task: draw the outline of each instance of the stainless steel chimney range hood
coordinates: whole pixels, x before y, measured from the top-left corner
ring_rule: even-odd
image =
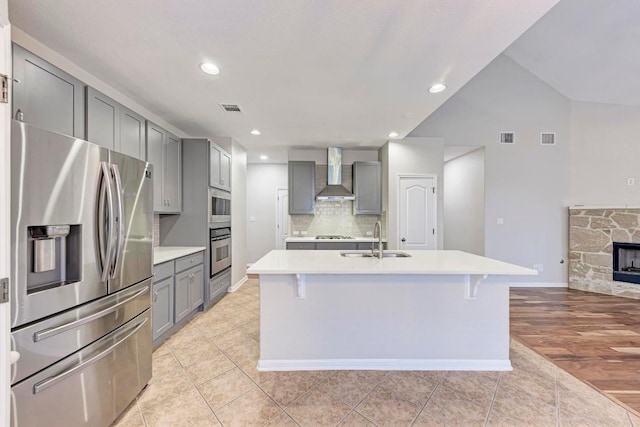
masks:
[[[340,201],[355,200],[355,196],[348,190],[342,186],[342,165],[341,161],[342,155],[342,148],[336,147],[328,147],[327,186],[317,194],[316,199],[318,201]]]

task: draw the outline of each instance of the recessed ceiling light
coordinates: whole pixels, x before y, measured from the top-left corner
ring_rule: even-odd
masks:
[[[261,135],[261,132],[259,130],[255,129],[254,129],[249,132],[253,135]]]
[[[393,131],[388,134],[388,137],[393,138],[395,138],[399,136],[398,132]]]
[[[442,83],[436,83],[429,88],[429,92],[432,93],[439,93],[445,90],[446,89],[446,85]]]
[[[205,73],[211,75],[219,75],[220,73],[220,69],[215,65],[211,63],[203,63],[200,65],[200,69]]]
[[[260,159],[263,160],[267,160],[268,158],[268,156],[266,155],[260,155]]]

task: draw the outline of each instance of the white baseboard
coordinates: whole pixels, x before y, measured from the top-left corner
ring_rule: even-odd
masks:
[[[228,288],[228,292],[234,292],[238,290],[248,279],[249,278],[245,275],[244,277],[235,284]]]
[[[294,371],[317,370],[435,370],[440,371],[444,370],[467,371],[511,371],[512,367],[509,359],[503,360],[475,360],[453,359],[318,359],[314,360],[258,360],[257,371]]]
[[[568,288],[568,283],[543,282],[510,282],[510,288],[525,287],[527,288],[532,287],[559,288]]]

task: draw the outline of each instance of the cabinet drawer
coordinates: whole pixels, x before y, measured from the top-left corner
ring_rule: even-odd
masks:
[[[370,250],[372,247],[372,243],[370,242],[359,242],[357,245],[357,249],[360,250]],[[375,241],[374,246],[377,250],[378,246],[378,242],[376,242]],[[386,249],[386,242],[383,242],[383,249]]]
[[[175,272],[178,273],[187,269],[203,263],[204,257],[204,252],[201,252],[180,258],[175,261]]]
[[[316,250],[357,250],[357,242],[320,242],[316,244]]]
[[[231,285],[231,272],[229,271],[212,278],[209,282],[209,290],[210,300],[212,299],[220,293],[225,292]]]
[[[316,244],[313,242],[287,242],[286,244],[286,248],[290,250],[312,250],[316,249]]]
[[[159,281],[167,277],[173,276],[174,272],[174,261],[171,261],[156,265],[155,265],[153,270],[154,272],[154,282]]]

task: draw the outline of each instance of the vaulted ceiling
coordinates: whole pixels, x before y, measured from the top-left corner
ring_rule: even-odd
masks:
[[[257,156],[262,150],[294,146],[318,146],[369,147],[382,145],[391,130],[405,136],[556,4],[559,0],[391,0],[197,0],[181,1],[159,0],[10,0],[11,23],[192,136],[232,136]],[[213,61],[222,71],[214,77],[203,74],[198,67],[204,61]],[[239,104],[244,113],[230,114],[218,106],[222,103]],[[446,82],[448,89],[438,95],[426,91],[435,82]],[[511,49],[514,59],[525,63],[531,48],[521,50]],[[263,132],[259,137],[248,134],[254,127]]]

